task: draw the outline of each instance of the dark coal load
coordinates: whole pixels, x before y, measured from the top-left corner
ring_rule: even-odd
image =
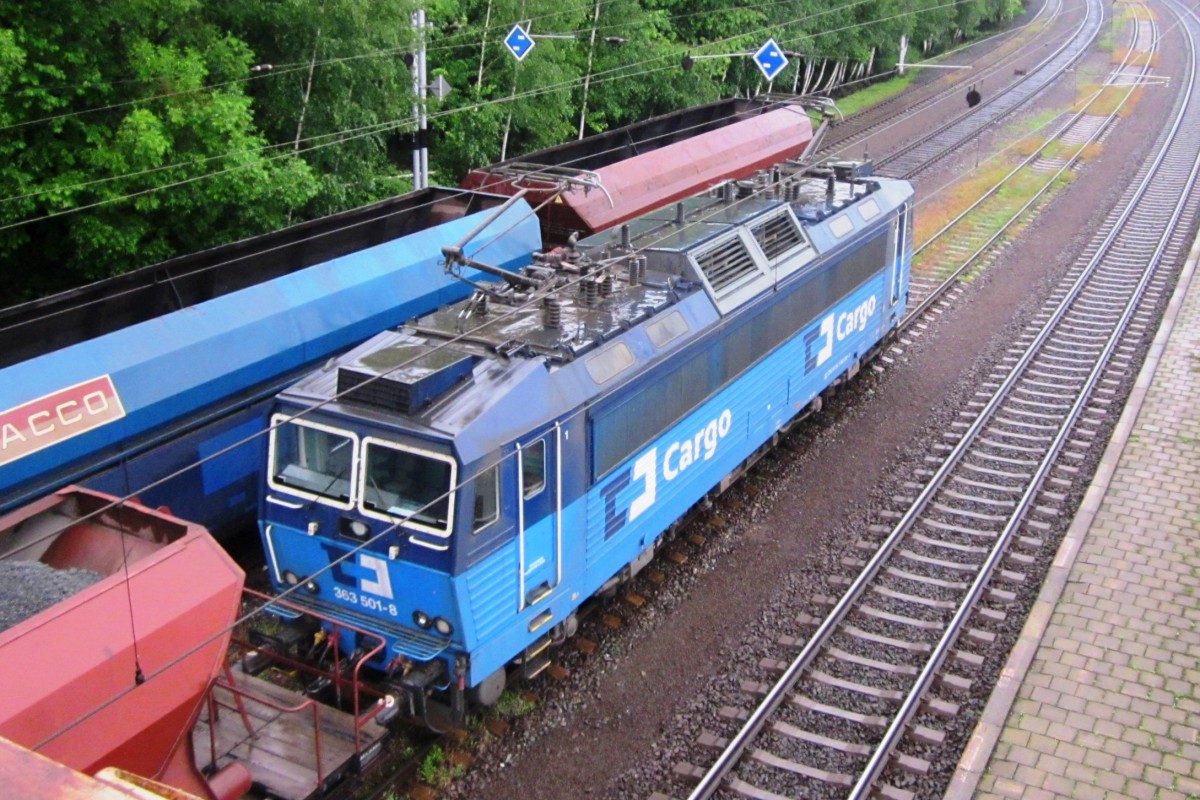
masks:
[[[103,576],[91,570],[75,569],[59,570],[36,561],[0,560],[0,631],[10,628],[99,581]]]

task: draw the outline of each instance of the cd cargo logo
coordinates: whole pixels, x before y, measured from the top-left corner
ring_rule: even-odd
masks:
[[[47,395],[0,413],[0,467],[38,451],[124,417],[125,411],[110,376],[105,375]]]

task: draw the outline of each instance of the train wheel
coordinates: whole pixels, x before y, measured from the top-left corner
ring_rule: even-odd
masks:
[[[490,707],[497,702],[505,690],[507,683],[506,669],[501,667],[476,686],[468,690],[468,696],[472,703],[485,707]]]

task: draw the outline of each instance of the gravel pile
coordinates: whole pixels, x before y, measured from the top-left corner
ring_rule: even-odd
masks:
[[[0,562],[0,630],[8,629],[101,580],[103,576],[91,570],[75,569],[59,570],[36,561],[9,560]]]

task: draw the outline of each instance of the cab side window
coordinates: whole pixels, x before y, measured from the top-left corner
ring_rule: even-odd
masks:
[[[545,488],[546,482],[545,470],[546,466],[546,441],[543,439],[522,449],[521,453],[522,471],[522,483],[524,495],[524,499],[529,499],[537,495]]]
[[[476,476],[474,480],[474,513],[473,532],[478,533],[498,519],[500,506],[499,497],[499,465],[493,465]]]

